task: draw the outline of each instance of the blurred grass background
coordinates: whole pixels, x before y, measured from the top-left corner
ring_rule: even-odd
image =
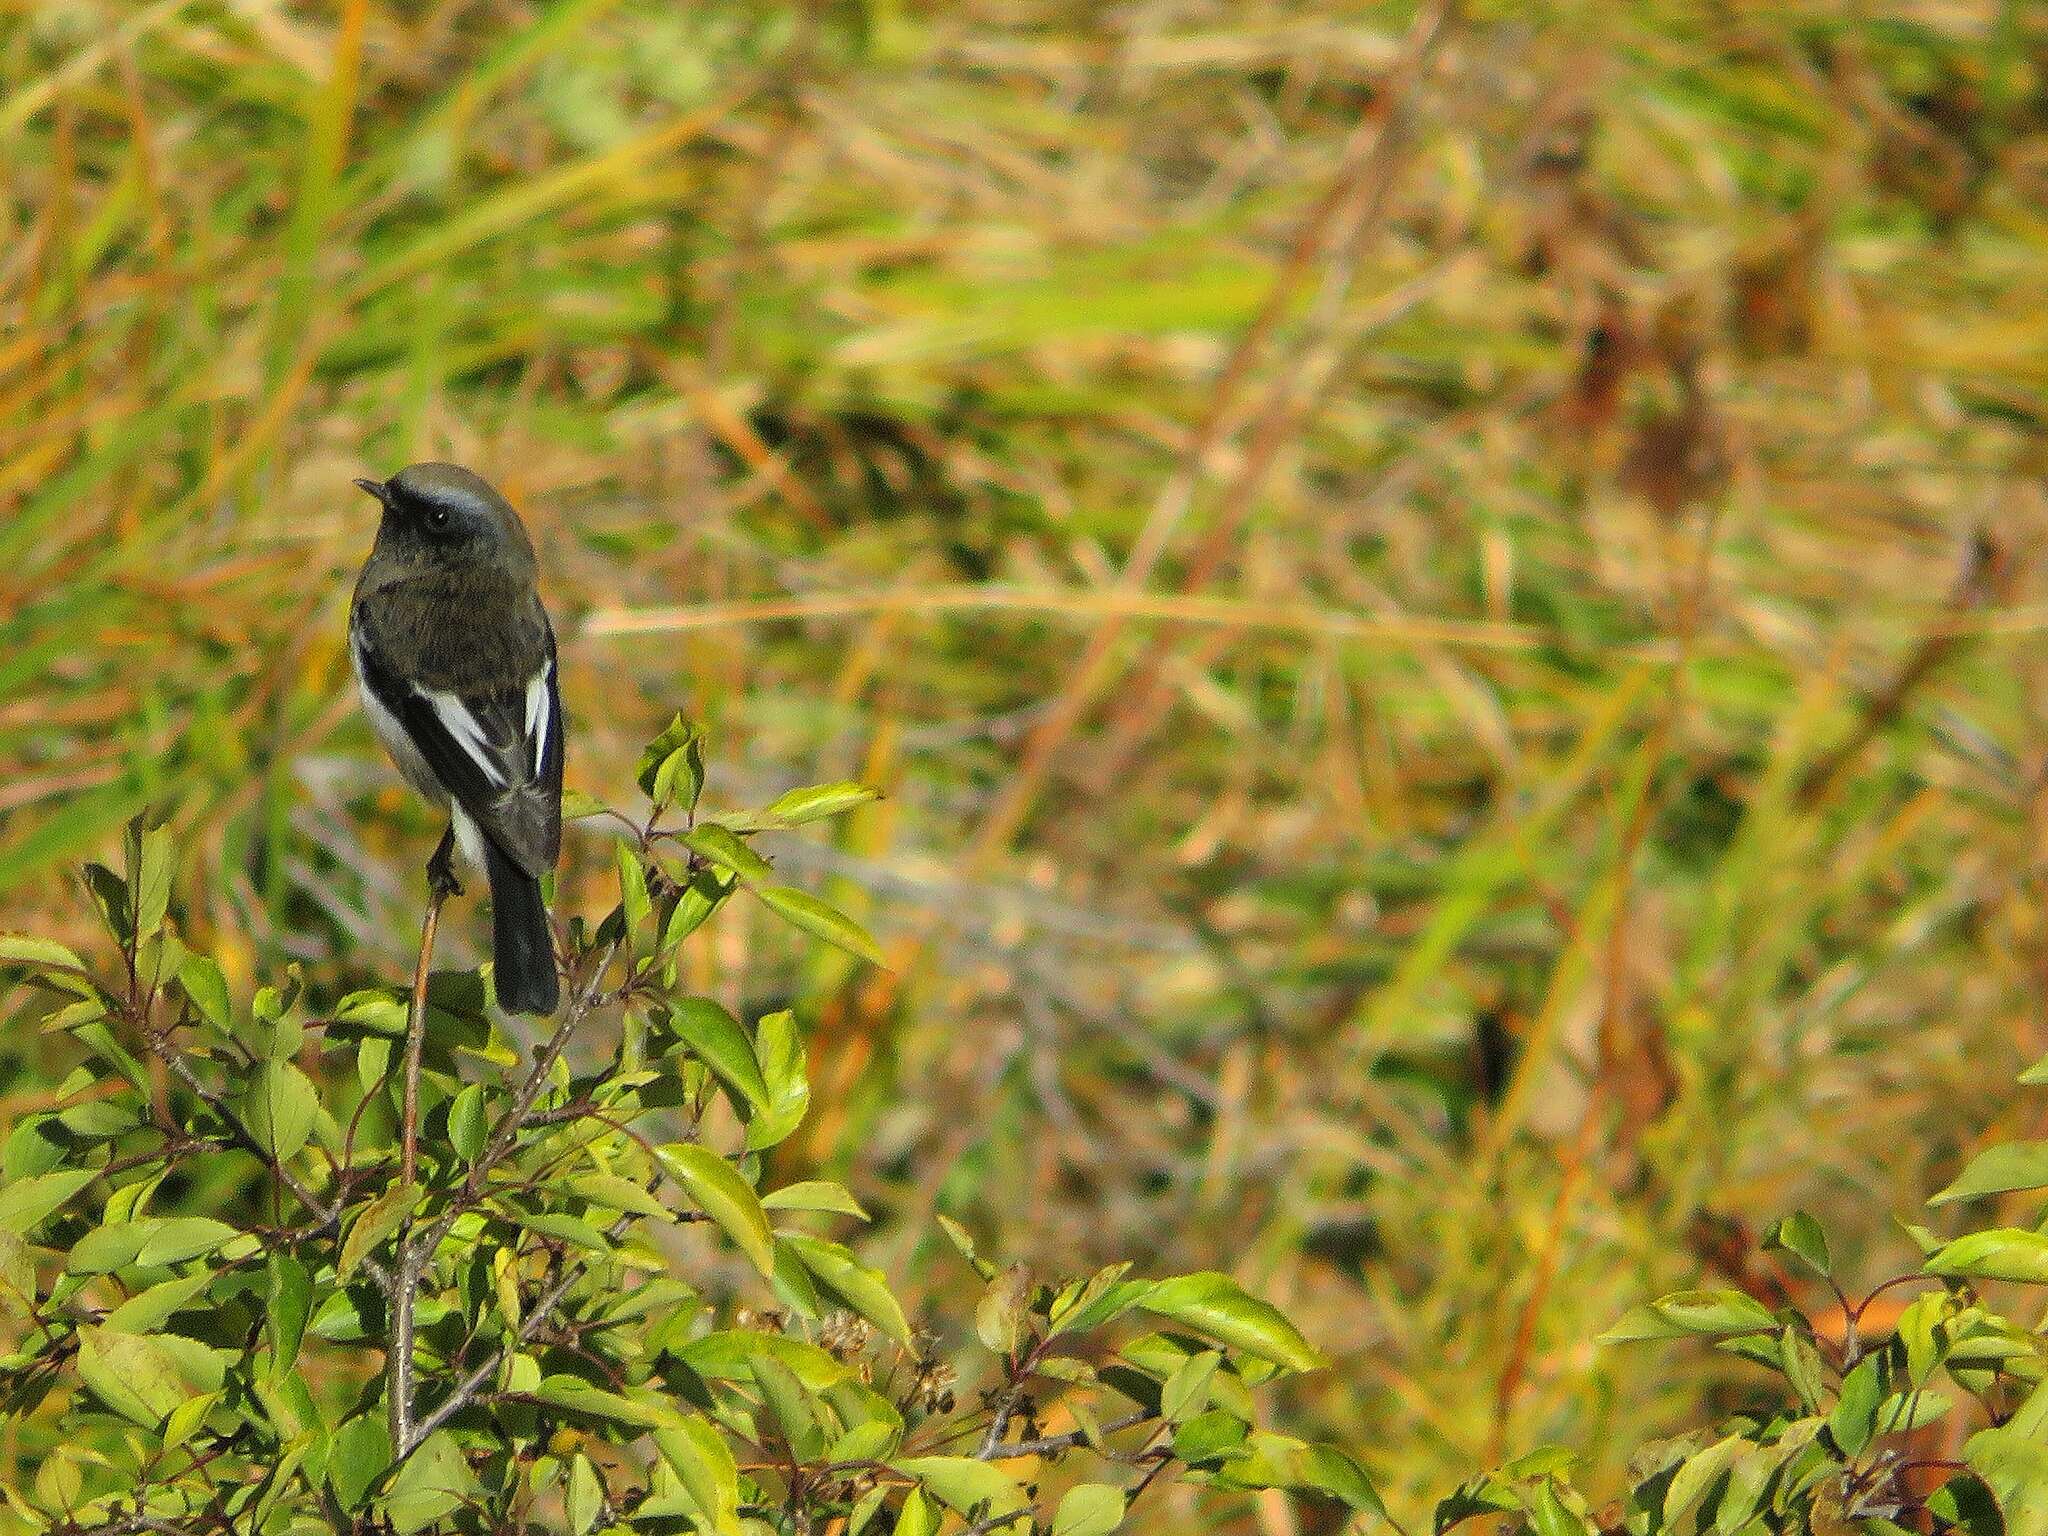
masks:
[[[680,706],[713,732],[712,802],[751,803],[792,783],[859,775],[888,792],[836,845],[777,843],[781,865],[868,919],[897,962],[877,976],[731,919],[694,942],[699,983],[740,1005],[796,1000],[810,1026],[818,1113],[786,1170],[843,1176],[883,1219],[867,1250],[927,1297],[965,1295],[929,1218],[943,1211],[1041,1272],[1111,1260],[1230,1269],[1286,1306],[1339,1363],[1285,1400],[1294,1427],[1359,1446],[1404,1515],[1500,1453],[1565,1439],[1614,1476],[1630,1444],[1737,1400],[1740,1366],[1587,1342],[1643,1294],[1691,1282],[1777,1284],[1745,1245],[1774,1214],[1808,1206],[1872,1279],[1907,1260],[1893,1227],[1981,1141],[2037,1117],[2002,1086],[2048,1045],[2048,782],[2040,547],[2048,366],[2048,16],[2019,0],[1390,4],[1353,0],[813,0],[12,1],[0,34],[0,925],[85,937],[71,870],[145,803],[171,813],[187,855],[187,922],[248,980],[293,960],[323,992],[403,972],[432,823],[399,789],[357,714],[342,644],[347,589],[374,527],[349,478],[439,456],[483,469],[525,508],[562,635],[573,785],[622,798],[637,746]],[[46,1101],[59,1047],[6,1034],[5,1118]],[[564,904],[599,912],[610,852],[591,829],[570,839]],[[1271,1536],[1298,1529],[1277,1500],[1241,1516]],[[1189,1493],[1146,1528],[1185,1528]]]

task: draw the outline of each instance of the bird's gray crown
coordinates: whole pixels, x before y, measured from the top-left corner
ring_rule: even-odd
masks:
[[[386,514],[379,542],[399,547],[419,545],[452,553],[459,548],[506,548],[523,552],[530,549],[522,524],[506,499],[476,473],[456,464],[425,461],[403,469],[386,481],[358,480],[357,485],[380,501]]]

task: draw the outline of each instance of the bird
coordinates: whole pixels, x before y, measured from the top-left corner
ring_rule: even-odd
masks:
[[[426,868],[435,901],[462,891],[451,862],[455,847],[485,872],[492,897],[494,989],[499,1006],[513,1013],[553,1014],[561,998],[553,940],[541,882],[559,860],[565,736],[554,635],[537,590],[537,563],[531,540],[511,504],[481,476],[456,464],[423,461],[382,480],[355,480],[383,509],[374,545],[354,588],[349,621],[350,653],[363,704],[375,734],[407,782],[450,816],[449,824]]]

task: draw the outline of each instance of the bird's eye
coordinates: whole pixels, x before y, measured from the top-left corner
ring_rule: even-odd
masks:
[[[442,528],[447,525],[449,518],[448,512],[443,508],[436,507],[429,510],[427,515],[429,524],[436,528]]]

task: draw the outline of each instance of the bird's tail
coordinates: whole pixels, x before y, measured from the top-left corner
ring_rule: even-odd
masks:
[[[486,838],[482,838],[486,871],[492,894],[495,992],[500,1006],[510,1012],[551,1015],[559,1003],[559,985],[550,926],[540,884]]]

